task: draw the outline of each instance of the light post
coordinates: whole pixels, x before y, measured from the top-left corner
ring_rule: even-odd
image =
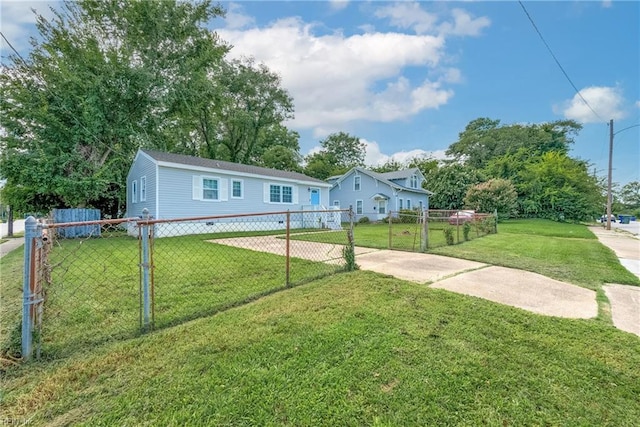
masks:
[[[612,162],[613,146],[614,136],[619,133],[632,128],[636,127],[640,127],[640,124],[636,124],[622,129],[616,132],[613,131],[613,119],[611,119],[609,123],[610,136],[609,149],[608,179],[607,191],[607,195],[606,216],[607,214],[606,229],[611,231],[611,226],[612,192]]]

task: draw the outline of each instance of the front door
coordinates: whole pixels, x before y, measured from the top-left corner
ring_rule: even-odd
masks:
[[[320,204],[320,189],[318,188],[311,188],[310,193],[311,191],[310,198],[310,202],[312,206],[319,206]]]
[[[378,220],[381,220],[387,217],[387,201],[388,200],[384,199],[383,200],[379,200],[377,201],[378,209]]]

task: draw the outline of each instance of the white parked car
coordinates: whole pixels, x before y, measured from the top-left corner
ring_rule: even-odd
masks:
[[[600,222],[603,223],[607,222],[607,217],[606,215],[602,215],[600,219]],[[615,223],[617,220],[616,216],[612,214],[611,216],[610,214],[610,220]]]

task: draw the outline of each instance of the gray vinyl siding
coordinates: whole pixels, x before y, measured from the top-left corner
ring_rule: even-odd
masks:
[[[361,187],[360,191],[354,191],[354,176],[357,174],[353,170],[338,184],[331,188],[330,193],[330,198],[332,202],[338,200],[342,209],[348,209],[350,205],[356,212],[356,200],[362,200],[363,204],[363,213],[360,215],[356,214],[356,220],[365,216],[372,220],[376,220],[383,216],[387,216],[389,211],[399,211],[399,199],[403,199],[403,207],[407,209],[407,200],[410,200],[411,208],[419,208],[420,201],[422,201],[424,209],[428,209],[428,195],[423,193],[415,192],[408,189],[397,189],[366,174],[360,173]],[[387,202],[387,212],[382,215],[379,214],[377,201],[372,198],[377,193],[383,194],[389,198]]]
[[[144,154],[139,152],[136,157],[127,177],[127,211],[126,213],[128,217],[134,217],[141,216],[143,208],[147,208],[152,216],[156,217],[156,198],[157,194],[156,187],[156,166],[154,161]],[[140,201],[141,181],[142,177],[146,177],[146,201]],[[137,199],[136,203],[132,203],[132,192],[134,179],[137,183]]]

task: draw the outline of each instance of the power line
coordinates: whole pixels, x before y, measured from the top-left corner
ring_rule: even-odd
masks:
[[[604,122],[606,122],[591,106],[583,96],[560,63],[556,56],[538,28],[533,19],[523,4],[522,1],[518,1],[524,12],[542,41],[553,58],[560,69],[575,91],[585,104],[595,115],[597,117]]]

